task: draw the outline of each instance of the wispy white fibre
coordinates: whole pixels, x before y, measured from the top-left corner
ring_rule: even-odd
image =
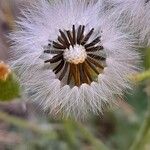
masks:
[[[21,84],[25,91],[30,97],[30,99],[40,105],[45,110],[57,114],[62,113],[66,116],[72,116],[76,118],[80,118],[84,117],[91,112],[98,114],[103,112],[104,106],[115,104],[118,97],[121,97],[126,90],[131,88],[129,77],[132,74],[136,73],[138,69],[139,56],[134,45],[136,42],[132,36],[121,32],[115,27],[114,22],[110,18],[104,15],[104,9],[101,1],[87,3],[87,0],[58,0],[50,3],[42,0],[36,2],[29,7],[22,10],[22,15],[17,22],[17,31],[14,31],[10,36],[12,41],[12,47],[11,54],[12,58],[11,62],[13,67],[20,79]],[[56,40],[59,35],[59,29],[64,30],[68,30],[72,28],[72,25],[78,26],[80,25],[84,25],[87,34],[93,27],[95,32],[90,39],[91,42],[97,35],[102,37],[99,43],[103,46],[106,57],[106,66],[103,73],[99,74],[96,81],[94,81],[89,85],[84,83],[80,86],[70,86],[65,84],[59,80],[51,68],[51,64],[45,64],[44,61],[48,59],[53,58],[54,54],[44,54],[44,48],[52,41]]]
[[[128,30],[130,30],[131,33],[136,35],[139,40],[139,44],[143,46],[145,46],[147,43],[150,47],[150,1],[148,0],[110,0],[111,2],[111,6],[116,6],[115,9],[114,13],[113,11],[114,16],[114,20],[120,25],[124,24],[122,25],[126,26],[127,31]]]

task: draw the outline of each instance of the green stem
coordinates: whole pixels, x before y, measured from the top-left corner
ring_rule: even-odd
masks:
[[[136,137],[135,140],[131,146],[130,150],[136,150],[140,149],[141,146],[143,142],[145,136],[149,130],[150,128],[150,99],[148,102],[148,107],[147,111],[145,115],[144,121],[139,131],[139,132]]]
[[[57,138],[56,137],[56,134],[55,133],[50,131],[51,132],[46,132],[48,131],[41,128],[41,127],[33,123],[29,122],[26,120],[12,116],[6,113],[0,111],[0,120],[1,120],[9,124],[16,126],[20,128],[26,129],[32,131],[34,133],[39,134],[46,135],[52,138],[53,139]]]
[[[81,132],[86,140],[90,142],[92,145],[94,149],[95,150],[109,150],[105,145],[104,143],[103,143],[98,139],[93,136],[85,126],[84,127],[80,124],[78,124],[77,127]]]
[[[150,78],[150,69],[146,71],[139,74],[134,77],[134,80],[138,81],[142,81]]]
[[[68,119],[69,120],[64,120],[63,124],[64,128],[64,132],[65,138],[68,142],[69,147],[73,150],[75,150],[79,149],[77,140],[76,135],[76,129],[74,125],[74,122]]]

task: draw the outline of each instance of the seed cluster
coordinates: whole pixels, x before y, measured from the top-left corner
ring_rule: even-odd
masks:
[[[88,42],[90,38],[94,32],[94,28],[92,28],[86,35],[85,32],[85,27],[84,25],[80,25],[77,30],[73,24],[72,30],[69,30],[65,31],[59,30],[60,34],[58,37],[57,41],[53,41],[52,45],[53,49],[54,50],[46,50],[43,52],[48,53],[56,54],[53,58],[45,61],[45,63],[49,63],[53,64],[57,63],[56,67],[52,70],[56,73],[54,74],[59,74],[59,80],[62,80],[67,74],[67,84],[69,85],[72,83],[77,86],[79,86],[84,83],[91,84],[94,80],[96,74],[97,76],[103,71],[104,67],[105,66],[101,63],[107,59],[94,53],[95,52],[103,50],[103,46],[99,45],[100,39],[102,37],[96,37],[93,41],[89,42]],[[76,48],[76,46],[81,46],[85,49],[86,55],[86,56],[85,60],[81,62],[75,63],[75,61],[67,61],[64,56],[65,52]],[[69,70],[69,74],[67,73]]]

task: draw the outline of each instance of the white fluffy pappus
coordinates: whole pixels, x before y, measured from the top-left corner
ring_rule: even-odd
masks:
[[[129,29],[132,33],[133,35],[133,33],[138,37],[140,46],[144,46],[146,45],[150,46],[150,1],[148,0],[115,0],[117,1],[111,0],[113,1],[112,4],[114,6],[116,6],[114,13],[114,20],[118,20],[115,22],[117,22],[122,25],[123,23],[125,27],[126,25],[127,30]]]
[[[113,24],[113,22],[104,15],[103,9],[101,1],[94,1],[88,2],[85,0],[60,0],[50,3],[43,0],[36,2],[29,7],[22,10],[22,15],[23,15],[17,23],[17,30],[11,33],[10,37],[12,41],[12,47],[11,54],[12,58],[11,63],[18,76],[26,94],[30,97],[30,99],[40,105],[44,110],[57,114],[61,113],[65,116],[71,116],[77,118],[82,118],[91,112],[98,114],[103,112],[103,107],[115,104],[118,97],[121,97],[126,90],[131,88],[129,77],[129,75],[136,73],[138,71],[139,55],[134,46],[136,42],[132,36],[121,32]]]

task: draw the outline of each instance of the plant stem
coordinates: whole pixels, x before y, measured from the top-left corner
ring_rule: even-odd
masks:
[[[109,150],[105,145],[104,143],[103,143],[98,139],[93,136],[88,130],[84,125],[84,127],[80,124],[78,124],[77,127],[81,132],[86,140],[90,142],[92,145],[94,149],[95,150]]]
[[[134,81],[138,81],[139,82],[150,78],[150,69],[146,71],[136,75],[133,77],[132,77]]]
[[[68,119],[69,120],[64,120],[63,124],[64,128],[65,139],[68,141],[68,144],[71,149],[71,150],[75,150],[79,149],[78,140],[77,142],[76,133],[76,129],[74,125],[74,122]]]
[[[135,139],[132,145],[131,144],[131,148],[128,150],[138,150],[141,146],[143,142],[145,136],[149,130],[150,128],[150,99],[147,100],[149,100],[148,103],[148,107],[147,111],[145,115],[144,121]]]
[[[56,137],[56,134],[52,131],[48,131],[43,129],[39,126],[33,123],[29,122],[26,120],[12,116],[6,113],[0,111],[0,120],[2,120],[7,123],[18,127],[21,128],[29,130],[33,132],[34,133],[39,134],[46,135],[52,138],[53,139],[57,138]]]

